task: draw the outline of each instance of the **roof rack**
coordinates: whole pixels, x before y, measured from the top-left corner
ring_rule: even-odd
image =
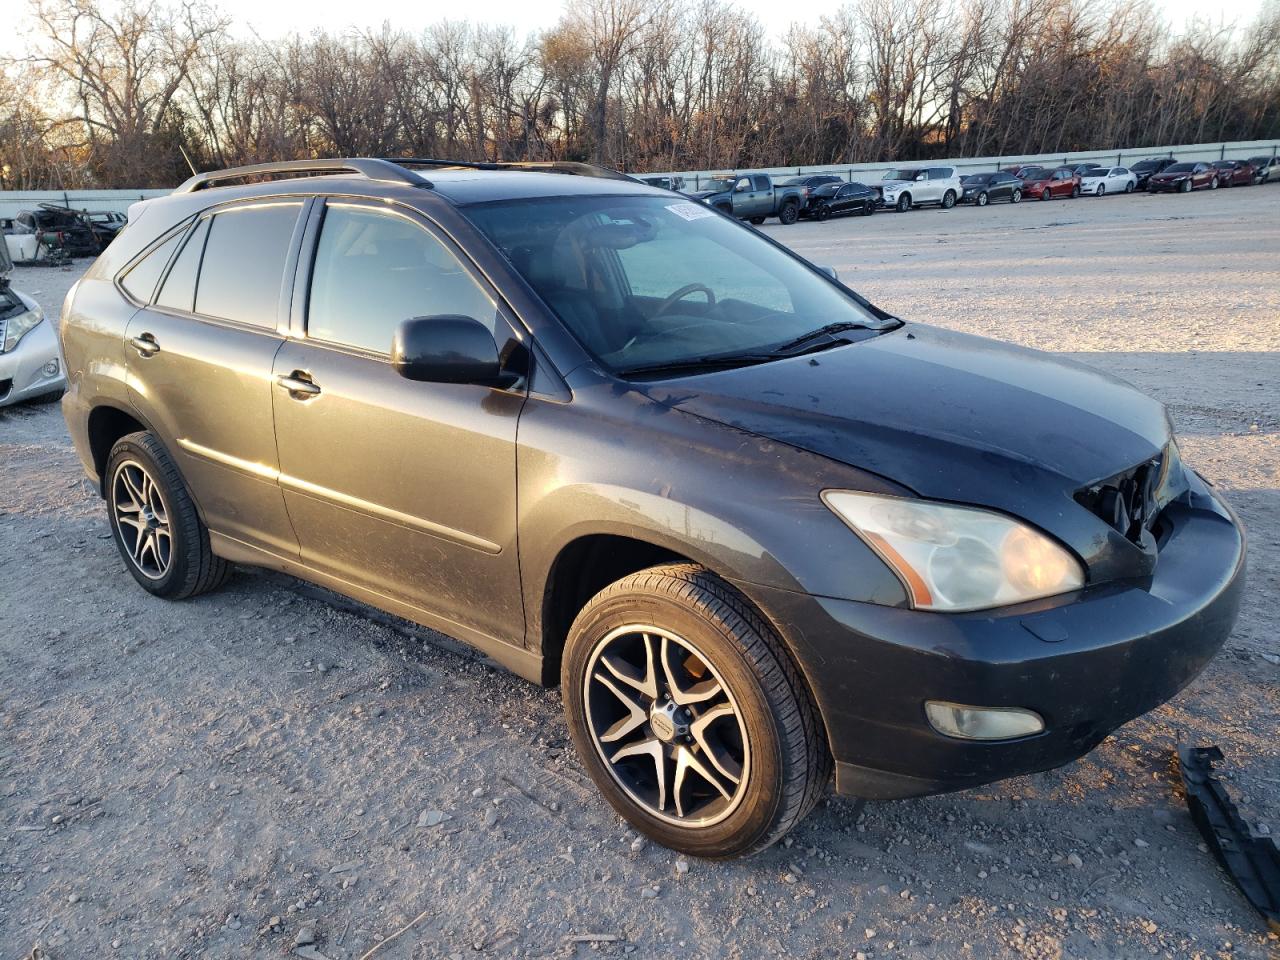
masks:
[[[224,181],[279,174],[354,174],[368,179],[422,187],[431,187],[430,181],[400,165],[400,161],[366,158],[312,159],[266,163],[235,167],[194,175],[173,191],[177,194],[199,191]]]
[[[450,167],[483,170],[524,170],[618,180],[634,182],[635,178],[623,173],[601,165],[572,161],[473,161],[431,158],[384,158],[387,162],[404,166]]]

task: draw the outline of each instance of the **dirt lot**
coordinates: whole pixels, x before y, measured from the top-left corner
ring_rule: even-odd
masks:
[[[1131,724],[1071,767],[958,795],[856,807],[831,797],[783,844],[747,862],[691,863],[636,839],[598,799],[569,748],[557,693],[535,689],[426,632],[413,635],[323,602],[295,581],[244,570],[220,593],[179,605],[152,600],[133,584],[109,540],[103,508],[82,479],[56,404],[0,411],[0,957],[21,957],[39,942],[50,959],[287,956],[306,927],[324,958],[360,958],[416,917],[416,926],[375,953],[378,958],[630,956],[672,958],[753,957],[1273,957],[1280,948],[1203,848],[1175,788],[1170,753],[1177,737],[1223,746],[1246,817],[1280,832],[1280,185],[1184,196],[1133,196],[911,214],[766,228],[897,314],[1072,355],[1123,376],[1170,404],[1188,460],[1227,491],[1251,533],[1251,583],[1239,627],[1208,671],[1171,704]],[[54,312],[75,273],[20,269],[15,281]]]

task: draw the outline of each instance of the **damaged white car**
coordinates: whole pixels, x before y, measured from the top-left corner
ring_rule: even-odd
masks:
[[[65,387],[65,376],[57,338],[51,322],[46,321],[42,310],[35,300],[11,287],[9,281],[13,266],[6,244],[0,244],[0,407],[32,398],[61,395]]]

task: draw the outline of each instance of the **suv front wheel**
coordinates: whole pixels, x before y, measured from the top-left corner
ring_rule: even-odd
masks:
[[[831,764],[818,714],[801,675],[770,626],[732,586],[697,565],[683,564],[651,568],[621,579],[596,595],[577,616],[567,638],[562,667],[564,705],[575,746],[594,782],[612,806],[638,830],[662,845],[704,858],[726,858],[757,852],[781,838],[812,809],[829,780]]]
[[[133,578],[150,593],[169,599],[184,599],[213,589],[223,584],[231,572],[231,565],[212,554],[208,533],[173,461],[157,438],[148,432],[137,432],[121,438],[110,450],[106,473],[106,496],[113,539]]]

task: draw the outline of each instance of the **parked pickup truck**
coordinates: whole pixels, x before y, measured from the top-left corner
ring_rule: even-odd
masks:
[[[795,224],[808,198],[809,188],[802,185],[775,185],[769,175],[755,173],[718,176],[712,179],[710,186],[706,189],[688,192],[690,196],[716,208],[757,225],[763,223],[767,217],[776,216],[782,224]]]

